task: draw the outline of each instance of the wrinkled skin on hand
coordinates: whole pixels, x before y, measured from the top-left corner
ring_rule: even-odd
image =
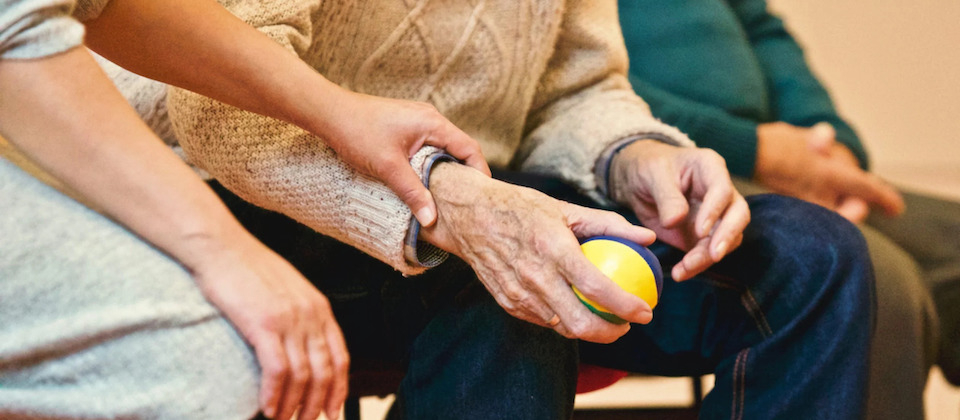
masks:
[[[758,125],[758,152],[754,177],[757,182],[773,191],[805,200],[838,212],[842,216],[855,223],[863,221],[869,213],[871,207],[879,207],[889,216],[900,214],[904,209],[903,199],[896,190],[874,174],[863,171],[851,151],[836,141],[835,131],[829,124],[821,123],[809,128],[799,127],[781,122]]]
[[[541,326],[551,327],[566,337],[604,343],[612,342],[629,331],[629,324],[612,324],[591,313],[574,294],[570,286],[574,285],[586,296],[627,321],[647,324],[652,318],[650,307],[644,301],[624,291],[599,271],[582,253],[577,238],[598,235],[617,235],[642,244],[650,244],[656,237],[651,231],[632,225],[616,213],[584,208],[553,199],[537,191],[496,181],[462,165],[443,163],[432,170],[430,186],[440,210],[438,224],[422,231],[423,238],[463,259],[473,267],[480,280],[504,309],[513,316]]]
[[[681,262],[674,266],[671,275],[677,281],[686,280],[701,272],[739,246],[742,241],[742,232],[750,220],[749,209],[745,200],[734,188],[723,159],[716,153],[708,149],[675,147],[655,140],[640,140],[627,146],[615,156],[610,173],[610,195],[613,200],[632,209],[643,224],[656,232],[659,239],[680,249],[687,251]]]

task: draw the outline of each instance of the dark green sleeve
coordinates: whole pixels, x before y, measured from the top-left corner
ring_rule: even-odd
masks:
[[[766,0],[728,0],[745,30],[767,77],[768,89],[777,120],[800,126],[808,127],[822,121],[828,122],[836,129],[838,141],[847,146],[857,158],[864,169],[868,168],[868,158],[865,150],[853,128],[839,116],[827,91],[808,67],[802,49],[786,29],[781,19],[768,12]]]
[[[721,108],[688,99],[659,88],[642,80],[630,73],[630,81],[635,91],[649,104],[652,114],[666,123],[675,126],[688,135],[698,146],[713,149],[725,158],[729,170],[732,174],[745,177],[752,177],[756,158],[757,137],[756,133],[757,123],[746,119],[733,116]]]

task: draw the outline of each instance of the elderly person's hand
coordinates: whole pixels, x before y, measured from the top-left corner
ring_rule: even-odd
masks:
[[[734,188],[723,159],[715,152],[708,149],[675,147],[655,140],[641,140],[628,145],[615,156],[610,173],[610,194],[612,199],[632,209],[643,224],[656,232],[660,240],[687,251],[681,262],[674,266],[671,275],[677,281],[686,280],[701,272],[739,246],[743,232],[750,219],[749,209],[745,200]]]
[[[432,172],[430,186],[440,211],[438,224],[422,232],[424,239],[459,256],[473,267],[481,281],[506,311],[517,318],[554,329],[564,336],[605,343],[613,341],[629,331],[629,326],[610,323],[591,313],[576,297],[570,286],[574,284],[584,295],[629,322],[646,323],[652,319],[651,308],[643,300],[624,291],[604,275],[584,257],[577,239],[597,235],[615,235],[643,244],[650,244],[656,238],[652,231],[632,225],[615,213],[584,208],[553,199],[537,191],[493,180],[470,168],[452,163],[440,163]]]
[[[887,215],[897,215],[904,210],[903,199],[897,191],[877,176],[862,170],[851,151],[836,141],[835,131],[829,124],[821,123],[809,128],[795,126],[784,122],[760,124],[757,129],[758,145],[755,178],[757,182],[776,192],[815,203],[837,212],[854,223],[861,222],[868,215],[870,206],[881,208]]]

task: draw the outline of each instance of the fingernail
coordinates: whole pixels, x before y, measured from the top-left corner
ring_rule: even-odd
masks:
[[[714,249],[714,256],[715,260],[719,260],[724,256],[727,251],[729,245],[728,241],[724,240],[718,243]]]
[[[644,324],[648,323],[653,320],[653,315],[652,311],[646,310],[645,310],[640,313],[639,322],[639,323]]]
[[[435,214],[431,208],[428,206],[422,208],[416,213],[416,217],[422,226],[427,227],[433,224],[435,220]]]

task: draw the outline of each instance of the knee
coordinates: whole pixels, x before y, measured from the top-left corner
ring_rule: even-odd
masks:
[[[787,281],[785,287],[790,294],[806,301],[815,302],[829,301],[852,316],[871,319],[862,315],[873,313],[875,298],[874,281],[872,267],[864,238],[856,226],[833,212],[822,207],[792,198],[775,195],[761,195],[748,198],[752,214],[752,222],[744,236],[744,243],[754,247],[754,255],[759,255],[772,267],[777,276]]]
[[[150,363],[152,367],[142,372],[145,376],[158,375],[138,390],[146,393],[144,401],[152,401],[149,417],[170,418],[203,418],[246,419],[254,417],[258,411],[259,369],[252,351],[223,318],[213,318],[203,322],[165,334],[161,332],[153,337],[151,345],[155,350]]]

